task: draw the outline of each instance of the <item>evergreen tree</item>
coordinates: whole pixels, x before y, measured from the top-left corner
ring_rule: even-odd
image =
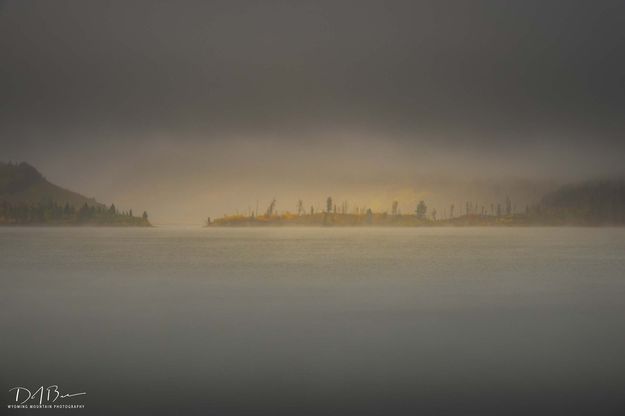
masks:
[[[393,216],[397,216],[398,214],[398,201],[393,201],[392,206],[392,214]]]
[[[422,219],[424,219],[427,211],[427,207],[422,199],[417,206],[415,213],[416,213],[417,218]]]
[[[82,207],[80,209],[78,213],[78,218],[80,221],[84,221],[91,217],[91,211],[87,203],[84,203]]]

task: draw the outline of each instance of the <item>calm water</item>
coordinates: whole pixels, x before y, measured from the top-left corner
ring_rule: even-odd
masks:
[[[625,415],[625,229],[544,228],[472,229],[189,229],[0,228],[0,380],[5,387],[58,384],[65,393],[88,392],[74,402],[87,404],[85,410],[65,410],[63,414],[367,415]],[[38,409],[38,415],[55,413]]]

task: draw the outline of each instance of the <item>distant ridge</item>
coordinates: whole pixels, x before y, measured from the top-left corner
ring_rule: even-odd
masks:
[[[544,196],[539,207],[543,213],[560,219],[565,222],[573,222],[590,225],[613,224],[625,224],[625,178],[612,178],[588,181],[564,186]]]
[[[99,203],[93,198],[89,198],[77,193],[63,188],[51,183],[34,167],[26,162],[22,162],[18,164],[0,162],[0,201],[4,201],[12,204],[35,204],[49,201],[53,201],[60,205],[68,204],[78,209],[85,204],[89,206],[105,208],[103,204]]]

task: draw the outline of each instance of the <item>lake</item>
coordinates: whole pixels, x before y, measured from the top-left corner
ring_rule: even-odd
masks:
[[[84,404],[86,409],[57,411],[62,414],[369,415],[625,415],[625,228],[209,228],[159,227],[148,229],[120,228],[33,228],[0,227],[0,379],[5,387],[59,385],[63,393],[87,392],[65,401]],[[4,405],[15,398],[6,393]],[[37,410],[38,415],[58,412]]]

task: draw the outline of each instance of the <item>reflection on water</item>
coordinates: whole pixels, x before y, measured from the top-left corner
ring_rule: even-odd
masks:
[[[625,229],[547,228],[543,229],[479,228],[419,229],[218,229],[0,228],[0,350],[2,361],[0,380],[4,386],[58,384],[67,392],[88,392],[81,400],[86,406],[79,414],[195,414],[382,415],[623,414],[625,401]]]

